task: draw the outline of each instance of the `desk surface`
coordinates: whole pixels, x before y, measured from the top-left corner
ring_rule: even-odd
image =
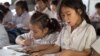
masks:
[[[8,49],[7,47],[15,47],[15,48],[19,46],[17,45],[13,45],[5,47],[2,49],[0,49],[0,56],[22,56],[26,55],[29,56],[27,54],[22,52],[18,52],[12,49]]]
[[[0,49],[0,56],[30,56],[27,54],[22,52],[18,52],[12,49],[15,48],[13,49],[20,48],[22,47],[18,45],[11,45],[9,46],[7,46],[2,49]],[[45,54],[47,55],[43,55],[46,56],[58,56],[55,54]],[[8,48],[10,47],[10,49]]]
[[[27,55],[24,53],[16,52],[16,51],[8,49],[9,50],[5,49],[1,49],[3,50],[0,50],[0,56],[20,56]]]

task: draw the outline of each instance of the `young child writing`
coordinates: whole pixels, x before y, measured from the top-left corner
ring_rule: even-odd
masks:
[[[17,43],[20,45],[28,46],[25,48],[25,50],[30,52],[39,51],[49,48],[51,45],[52,47],[52,43],[53,45],[55,41],[56,41],[58,33],[60,30],[60,26],[56,19],[51,19],[45,14],[38,12],[37,12],[33,14],[30,20],[30,30],[32,30],[28,33],[21,35],[17,37],[16,42]],[[34,46],[36,47],[33,47]]]

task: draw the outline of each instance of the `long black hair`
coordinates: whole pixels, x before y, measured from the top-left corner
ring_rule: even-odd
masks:
[[[95,8],[100,8],[100,2],[99,2],[95,4]]]
[[[35,12],[32,16],[30,20],[31,25],[32,24],[36,23],[40,23],[41,25],[41,27],[42,29],[47,28],[50,30],[48,32],[49,34],[52,33],[59,31],[60,31],[60,25],[57,20],[52,18],[51,20],[48,16],[49,15],[39,12]]]
[[[9,10],[10,12],[10,9],[5,7],[4,5],[0,4],[0,10],[2,10],[3,14],[6,15]]]
[[[29,11],[27,2],[25,1],[18,1],[16,4],[16,6],[20,6],[21,8],[26,10],[28,12]]]
[[[60,0],[51,0],[51,4],[55,5],[56,7],[58,5],[59,1]]]
[[[79,8],[82,12],[81,16],[83,20],[84,19],[85,19],[87,23],[91,24],[91,23],[87,14],[86,15],[86,11],[83,3],[81,2],[83,1],[71,0],[62,0],[60,4],[60,6],[58,10],[59,13],[58,14],[61,20],[63,21],[62,17],[61,16],[61,9],[63,6],[68,7],[75,9],[76,13]]]
[[[3,21],[4,15],[3,11],[0,9],[0,23]]]

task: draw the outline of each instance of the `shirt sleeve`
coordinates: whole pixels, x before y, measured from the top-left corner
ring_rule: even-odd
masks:
[[[70,49],[69,43],[70,45],[70,40],[69,35],[70,35],[67,30],[68,29],[62,29],[62,30],[59,35],[56,42],[55,41],[55,45],[59,46],[63,49]]]
[[[57,38],[57,41],[55,43],[56,45],[61,46],[61,38],[62,40],[61,36],[63,35],[63,30],[65,29],[62,29]]]
[[[3,25],[0,25],[0,48],[4,47],[5,46],[10,45],[9,38],[7,33]]]
[[[86,49],[91,48],[91,46],[96,39],[96,34],[95,30],[93,26],[90,26],[87,31],[88,33],[86,34],[88,34],[86,43],[85,48]]]
[[[15,24],[16,24],[16,20],[17,16],[15,13],[14,17],[13,15],[10,23]]]
[[[61,37],[58,36],[57,41],[55,43],[56,45],[61,46],[60,44],[61,40]]]
[[[17,39],[20,39],[18,40],[23,39],[31,39],[32,37],[32,32],[30,31],[31,32],[27,33],[17,36],[16,40]]]
[[[23,29],[29,29],[29,23],[31,16],[28,14],[27,14],[23,17],[24,19],[23,23],[22,21],[23,27]]]
[[[50,41],[50,44],[54,44],[56,42],[59,32],[55,32],[57,33],[52,34]]]

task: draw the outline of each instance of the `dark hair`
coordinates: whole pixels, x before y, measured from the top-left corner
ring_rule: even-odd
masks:
[[[3,4],[9,7],[10,6],[9,2],[6,2]]]
[[[83,4],[83,7],[86,12],[86,10],[87,8],[85,4]]]
[[[35,0],[35,2],[42,1],[44,2],[42,3],[46,3],[45,4],[49,2],[48,0]]]
[[[75,9],[76,13],[79,8],[82,12],[81,16],[83,20],[84,19],[85,19],[87,23],[91,24],[91,23],[87,14],[86,13],[86,12],[83,2],[81,1],[78,2],[77,0],[62,0],[60,6],[58,10],[59,10],[59,14],[58,14],[62,21],[61,14],[60,16],[61,12],[61,9],[63,6],[68,7]]]
[[[26,10],[28,12],[29,11],[27,2],[25,1],[18,1],[16,4],[16,6],[20,6],[21,8]]]
[[[51,3],[52,4],[57,6],[59,2],[59,0],[52,0]]]
[[[3,11],[1,9],[0,11],[0,22],[2,22],[4,17]]]
[[[100,8],[100,2],[98,3],[96,3],[95,8]]]
[[[0,11],[1,9],[4,15],[9,11],[10,11],[8,7],[7,9],[4,5],[0,4]]]
[[[60,31],[60,25],[57,20],[52,18],[51,20],[48,16],[49,15],[39,12],[34,12],[36,13],[32,15],[30,22],[32,24],[36,23],[40,23],[42,27],[41,28],[43,29],[47,27],[49,30],[48,34],[49,32],[49,34],[52,33],[59,31]]]

